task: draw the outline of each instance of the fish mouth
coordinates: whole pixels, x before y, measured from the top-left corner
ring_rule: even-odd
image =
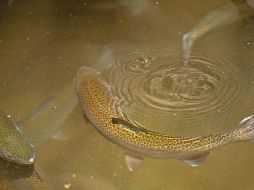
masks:
[[[86,66],[82,66],[78,71],[76,79],[76,89],[78,93],[78,97],[79,96],[80,88],[82,87],[82,83],[85,78],[95,74],[98,75],[100,75],[100,72],[97,71],[92,68]]]
[[[27,159],[24,159],[22,163],[26,164],[27,165],[33,164],[35,160],[36,156],[35,155],[35,151],[32,145],[32,152],[31,156]]]
[[[34,163],[36,156],[34,147],[31,143],[31,152],[30,156],[27,157],[27,159],[22,159],[21,158],[20,163],[26,165],[30,165]]]
[[[31,156],[25,159],[15,158],[9,158],[5,160],[12,162],[16,164],[25,165],[30,165],[34,164],[35,158],[35,154],[34,152]]]
[[[20,156],[15,156],[15,155],[7,151],[0,151],[0,156],[2,159],[15,164],[24,165],[32,165],[34,163],[36,155],[35,157],[35,150],[33,146],[31,145],[30,149],[31,153],[24,158],[18,157]]]
[[[33,164],[35,160],[35,154],[28,160],[27,164]]]
[[[17,159],[15,160],[14,158],[13,162],[21,165],[30,165],[34,164],[35,158],[35,153],[34,155],[27,159]]]

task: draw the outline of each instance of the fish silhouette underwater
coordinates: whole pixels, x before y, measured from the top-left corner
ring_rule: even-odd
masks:
[[[231,3],[227,3],[218,7],[215,9],[209,12],[197,22],[193,28],[182,36],[182,40],[183,58],[184,65],[188,65],[188,62],[190,57],[191,49],[196,41],[198,40],[208,33],[222,26],[230,24],[247,17],[247,16],[252,15],[253,15],[253,7],[250,6],[251,1],[253,4],[252,0],[248,3],[244,1],[238,4]]]

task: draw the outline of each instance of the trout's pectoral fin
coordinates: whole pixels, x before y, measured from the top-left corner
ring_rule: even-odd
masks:
[[[210,152],[206,152],[204,153],[195,155],[187,158],[181,159],[182,161],[188,164],[193,167],[197,167],[198,165],[204,161],[209,153]]]
[[[241,120],[238,127],[245,128],[243,127],[247,127],[247,126],[252,124],[254,120],[254,118],[252,114],[251,116],[249,116]]]
[[[143,158],[138,156],[134,156],[129,154],[126,154],[125,157],[125,161],[127,166],[130,171],[134,171],[135,170],[143,163]]]
[[[115,124],[119,124],[123,126],[123,127],[136,133],[145,133],[149,130],[146,130],[146,129],[139,126],[135,126],[129,122],[125,120],[118,118],[112,118],[112,123]]]

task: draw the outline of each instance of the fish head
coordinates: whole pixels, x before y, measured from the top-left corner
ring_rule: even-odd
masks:
[[[34,162],[35,158],[35,152],[34,147],[16,124],[12,122],[10,118],[8,118],[5,114],[1,113],[0,114],[0,156],[4,159],[14,163],[23,164],[28,165],[26,164],[31,164]]]

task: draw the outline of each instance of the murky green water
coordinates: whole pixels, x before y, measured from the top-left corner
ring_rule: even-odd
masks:
[[[182,37],[194,27],[208,13],[225,4],[233,2],[220,0],[212,1],[168,1],[132,0],[62,1],[58,0],[30,1],[1,0],[0,5],[0,108],[11,114],[11,118],[23,126],[23,130],[33,142],[36,148],[37,157],[34,168],[44,182],[54,189],[138,190],[169,189],[183,190],[190,189],[215,189],[246,190],[254,188],[253,177],[254,144],[250,142],[226,146],[210,153],[206,161],[198,167],[193,168],[177,160],[145,158],[144,164],[136,171],[130,172],[125,165],[123,150],[105,139],[90,125],[86,123],[75,94],[75,77],[78,70],[82,65],[91,66],[101,71],[112,88],[114,94],[121,99],[121,107],[127,115],[150,129],[172,135],[205,135],[225,131],[235,126],[244,117],[253,114],[254,108],[253,100],[254,88],[254,15],[241,16],[232,22],[223,24],[213,29],[196,40],[192,47],[188,65],[184,67],[182,57]],[[0,183],[1,189],[12,190],[42,189],[35,181],[29,182],[30,168],[13,169],[1,162]],[[244,15],[245,8],[238,13]]]

